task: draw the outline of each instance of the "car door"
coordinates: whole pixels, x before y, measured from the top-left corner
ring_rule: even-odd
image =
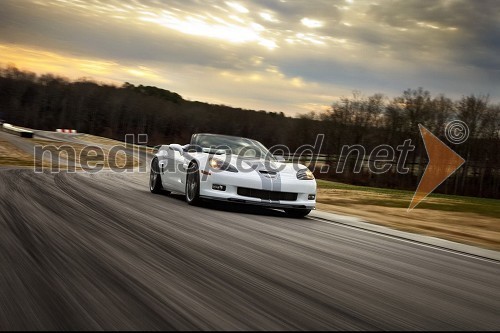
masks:
[[[168,147],[165,152],[163,168],[162,169],[162,180],[164,187],[170,190],[183,193],[185,189],[184,181],[185,179],[184,157],[178,150]]]

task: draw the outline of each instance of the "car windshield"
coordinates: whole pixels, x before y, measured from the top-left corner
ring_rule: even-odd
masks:
[[[244,158],[266,158],[275,159],[265,146],[258,141],[246,138],[229,136],[206,134],[197,134],[193,143],[197,149],[201,149],[204,151],[214,153],[222,153],[223,150],[227,154],[237,155]]]

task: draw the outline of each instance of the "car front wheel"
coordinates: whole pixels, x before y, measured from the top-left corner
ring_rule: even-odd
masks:
[[[157,194],[161,193],[163,189],[162,185],[160,172],[157,158],[154,158],[151,164],[150,177],[149,185],[151,193]]]
[[[200,183],[199,168],[197,162],[192,162],[189,167],[187,171],[185,195],[186,202],[191,205],[197,205],[200,201]]]

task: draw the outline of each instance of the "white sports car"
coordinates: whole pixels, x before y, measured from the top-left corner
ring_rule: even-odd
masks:
[[[312,173],[306,166],[295,163],[285,163],[283,158],[276,157],[270,153],[266,147],[259,142],[248,138],[203,133],[193,135],[190,144],[182,146],[178,144],[162,145],[154,156],[151,164],[150,183],[150,189],[152,193],[171,192],[184,194],[187,202],[192,205],[196,204],[202,199],[208,199],[265,206],[282,209],[290,216],[303,217],[315,208],[316,196],[316,182]]]

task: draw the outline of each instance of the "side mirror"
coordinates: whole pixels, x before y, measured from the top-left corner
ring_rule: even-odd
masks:
[[[286,161],[284,157],[280,155],[276,156],[275,157],[278,162],[282,162],[282,163]]]
[[[158,153],[162,145],[157,145],[153,147],[152,146],[152,150],[153,154],[154,154]]]
[[[182,146],[178,144],[170,144],[169,147],[175,151],[180,152],[178,153],[183,154],[184,151]]]

